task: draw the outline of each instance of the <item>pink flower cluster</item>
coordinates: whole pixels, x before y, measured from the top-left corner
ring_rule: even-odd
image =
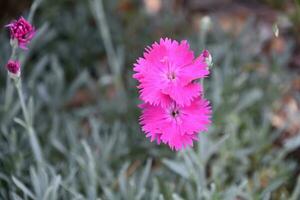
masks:
[[[28,45],[35,34],[35,28],[27,21],[22,17],[21,17],[17,20],[16,20],[5,26],[9,28],[10,32],[10,36],[11,40],[16,40],[18,46],[15,46],[13,42],[12,44],[12,48],[16,48],[19,47],[23,49],[27,49],[27,45]],[[12,78],[16,78],[20,76],[21,72],[21,69],[19,61],[14,59],[10,59],[6,65],[6,68],[9,74]],[[14,49],[11,57],[14,58],[15,49]]]
[[[140,93],[140,99],[144,102],[139,106],[142,110],[142,115],[140,118],[140,123],[145,134],[152,141],[156,140],[157,144],[163,143],[169,145],[171,149],[179,150],[185,147],[193,145],[193,141],[198,139],[198,133],[202,131],[206,131],[210,123],[211,109],[209,102],[202,97],[203,89],[197,80],[205,78],[209,73],[207,60],[211,58],[209,53],[206,49],[199,57],[195,58],[193,52],[190,48],[188,42],[184,40],[179,43],[177,41],[166,38],[167,39],[161,39],[159,43],[155,42],[151,47],[147,47],[143,57],[139,58],[134,66],[135,74],[132,76],[140,82],[138,86]]]
[[[18,42],[19,47],[23,49],[27,49],[27,45],[31,40],[35,34],[35,28],[27,21],[22,17],[21,17],[17,20],[16,20],[5,26],[9,28],[10,32],[11,39],[16,39]]]

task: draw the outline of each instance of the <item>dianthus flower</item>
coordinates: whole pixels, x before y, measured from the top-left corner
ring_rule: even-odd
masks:
[[[142,112],[142,116],[140,117],[140,121],[142,128],[146,135],[152,141],[156,140],[157,144],[163,143],[169,145],[171,149],[179,150],[188,146],[193,146],[193,141],[197,140],[199,132],[206,131],[210,123],[211,108],[208,101],[201,97],[197,97],[187,106],[180,106],[175,102],[171,102],[168,106],[164,107],[157,105],[152,105],[148,103],[141,104]]]
[[[167,106],[170,102],[175,101],[177,105],[182,106],[189,105],[193,100],[195,98],[200,96],[202,88],[196,81],[197,80],[206,77],[209,73],[207,61],[208,51],[195,58],[193,52],[190,48],[188,42],[185,40],[178,43],[177,41],[169,39],[161,39],[159,43],[155,42],[151,47],[146,48],[146,52],[144,53],[143,57],[139,58],[134,66],[135,73],[133,77],[139,81],[140,96],[143,101],[152,105]]]
[[[22,17],[21,16],[18,20],[14,20],[9,24],[5,26],[8,27],[10,31],[10,36],[12,40],[16,39],[18,42],[18,46],[23,49],[27,49],[27,46],[35,34],[35,28],[27,21]]]
[[[212,59],[209,52],[205,49],[196,59],[192,50],[190,50],[189,44],[184,40],[179,43],[170,39],[161,39],[159,43],[155,43],[150,47],[146,48],[146,52],[144,53],[143,57],[139,58],[134,66],[135,74],[132,76],[140,82],[138,86],[140,93],[140,97],[143,102],[140,106],[142,110],[142,114],[140,118],[140,122],[142,129],[150,140],[169,145],[171,149],[179,150],[188,146],[192,146],[194,140],[197,140],[199,133],[207,130],[210,124],[211,110],[209,102],[203,98],[203,88],[197,80],[204,78],[209,74],[208,66],[212,65]]]

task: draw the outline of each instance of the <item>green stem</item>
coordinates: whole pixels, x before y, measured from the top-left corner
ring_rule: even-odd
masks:
[[[206,44],[207,33],[206,30],[201,30],[201,32],[199,34],[199,45],[201,49],[204,49]],[[204,78],[201,78],[200,80],[200,84],[203,89],[202,96],[204,99]]]
[[[15,84],[18,94],[19,99],[21,104],[22,110],[26,125],[26,128],[28,132],[31,146],[32,150],[34,154],[35,159],[38,164],[42,164],[44,163],[41,148],[37,137],[30,118],[28,112],[25,102],[24,97],[22,91],[21,79],[20,78],[17,80],[15,80]]]
[[[4,109],[6,112],[9,108],[10,104],[12,100],[13,92],[13,88],[11,84],[11,81],[9,76],[7,76],[6,84],[5,95]]]
[[[37,9],[42,2],[42,0],[35,0],[32,5],[30,9],[29,15],[28,18],[28,20],[31,24],[33,20],[33,18]]]
[[[122,80],[121,71],[122,63],[118,54],[116,48],[114,48],[109,27],[104,10],[103,4],[103,0],[90,0],[90,5],[96,20],[97,26],[101,35],[104,46],[106,53],[109,65],[110,68],[114,77],[114,83],[119,93],[120,99],[122,99],[120,103],[120,105],[124,110],[125,111],[128,104],[127,101],[127,96],[123,81]]]

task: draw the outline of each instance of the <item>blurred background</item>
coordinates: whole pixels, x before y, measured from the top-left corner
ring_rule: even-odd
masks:
[[[130,199],[176,199],[221,199],[235,200],[258,199],[300,199],[300,6],[299,0],[156,0],[35,0],[0,1],[0,53],[0,181],[0,199]],[[139,114],[136,81],[132,79],[134,61],[142,54],[145,47],[162,37],[168,37],[179,40],[187,39],[197,55],[206,47],[212,54],[214,64],[209,78],[205,80],[206,96],[211,102],[213,109],[213,123],[208,132],[200,134],[199,141],[192,148],[179,152],[171,151],[168,147],[151,143],[143,134],[138,123]],[[30,112],[34,119],[34,126],[42,147],[45,164],[41,165],[35,162],[26,131],[17,121],[22,115],[15,89],[7,78],[7,73],[4,66],[10,55],[9,34],[4,25],[21,16],[27,18],[29,13],[34,14],[33,23],[38,31],[28,50],[19,55],[22,65],[23,88]]]

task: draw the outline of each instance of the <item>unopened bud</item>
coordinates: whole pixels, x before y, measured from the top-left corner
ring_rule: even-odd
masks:
[[[7,64],[6,65],[6,69],[7,69],[9,74],[11,78],[16,78],[20,77],[21,72],[20,68],[20,64],[19,61],[9,60]]]

